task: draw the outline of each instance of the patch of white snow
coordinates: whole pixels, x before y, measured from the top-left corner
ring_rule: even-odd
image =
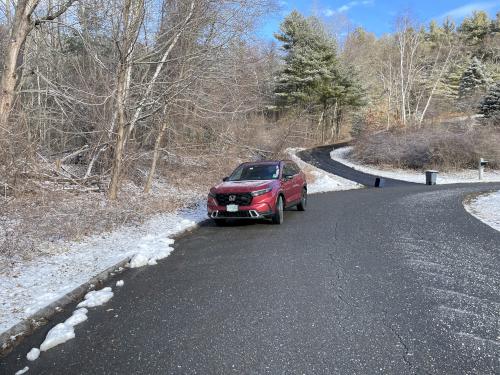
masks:
[[[91,308],[102,305],[108,302],[114,295],[110,287],[107,287],[97,291],[91,291],[86,294],[83,301],[78,304],[77,307],[87,307]]]
[[[26,373],[29,369],[29,367],[27,366],[22,369],[16,372],[15,375],[21,375]]]
[[[40,349],[42,351],[46,351],[71,339],[75,337],[74,327],[70,325],[63,323],[59,323],[50,330],[47,335],[43,343],[41,344]]]
[[[149,258],[143,254],[142,253],[138,253],[133,256],[129,264],[130,268],[136,268],[145,266],[148,264]]]
[[[65,321],[65,324],[72,326],[75,326],[87,320],[87,316],[88,310],[85,308],[81,308],[74,311],[72,316]]]
[[[37,348],[32,348],[27,354],[26,356],[29,361],[34,361],[39,358],[40,352],[41,351]]]
[[[464,204],[467,211],[480,220],[500,232],[500,191],[496,191],[491,193],[481,195],[469,202]]]
[[[122,280],[120,280],[116,282],[116,286],[118,287],[122,287],[124,285],[124,281]]]

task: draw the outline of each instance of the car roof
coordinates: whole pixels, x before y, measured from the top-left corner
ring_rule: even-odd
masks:
[[[242,163],[242,165],[271,165],[278,164],[282,162],[293,162],[290,160],[285,160],[281,159],[283,160],[263,160],[247,162]]]

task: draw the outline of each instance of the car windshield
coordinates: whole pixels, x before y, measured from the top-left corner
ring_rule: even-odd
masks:
[[[279,165],[275,164],[263,164],[253,165],[242,165],[237,168],[228,179],[230,181],[258,180],[264,180],[277,179],[279,175]]]

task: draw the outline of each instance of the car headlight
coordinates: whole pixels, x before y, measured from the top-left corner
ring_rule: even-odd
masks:
[[[267,187],[269,188],[259,190],[252,192],[251,191],[251,195],[255,197],[258,196],[265,194],[271,191],[272,189],[272,187]]]

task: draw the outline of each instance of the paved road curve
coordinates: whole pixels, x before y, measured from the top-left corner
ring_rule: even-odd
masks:
[[[360,171],[355,170],[339,162],[332,160],[329,153],[333,150],[333,146],[323,146],[306,150],[299,153],[299,155],[304,161],[342,177],[359,183],[366,186],[374,186],[377,176],[368,174]],[[384,177],[385,187],[401,186],[406,185],[415,185],[414,183],[403,181],[386,178]],[[337,147],[341,145],[346,145],[347,143],[343,144],[338,144]]]
[[[71,314],[72,307],[28,338],[0,363],[0,374],[11,374],[28,364],[31,374],[428,374],[500,374],[500,340],[500,234],[467,214],[462,207],[462,199],[468,193],[500,186],[445,186],[402,185],[383,189],[364,189],[311,196],[307,212],[288,211],[282,227],[261,223],[219,228],[208,225],[176,241],[176,252],[157,266],[127,271],[118,278],[125,280],[125,285],[106,306],[89,311],[89,320],[76,327],[76,338],[41,355],[37,361],[29,364],[24,357],[31,347],[40,345],[48,329]]]

